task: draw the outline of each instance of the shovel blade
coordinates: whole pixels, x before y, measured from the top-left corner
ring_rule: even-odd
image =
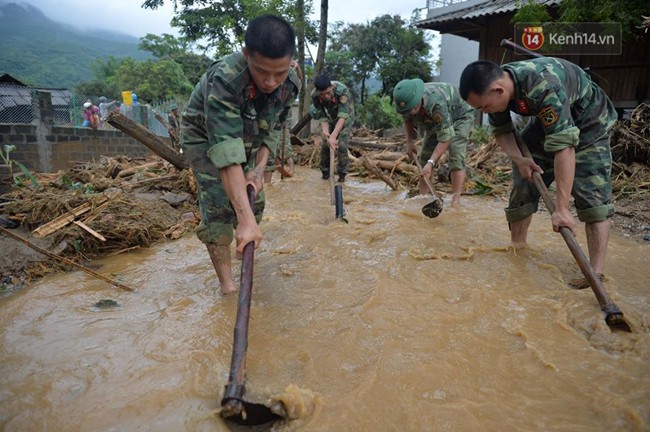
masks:
[[[242,426],[258,426],[277,422],[284,418],[275,413],[266,405],[238,400],[229,400],[224,403],[221,413],[221,417],[227,422]]]
[[[439,199],[435,199],[435,200],[427,204],[422,208],[422,212],[426,217],[430,218],[434,218],[438,216],[442,212],[443,208],[443,202]]]
[[[609,327],[613,330],[617,330],[627,332],[632,332],[631,328],[624,318],[622,313],[615,313],[606,315],[605,321]]]

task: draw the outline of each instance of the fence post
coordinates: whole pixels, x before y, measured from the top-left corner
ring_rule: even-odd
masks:
[[[34,122],[36,126],[36,134],[38,147],[39,161],[38,171],[45,172],[52,172],[52,142],[47,138],[52,136],[53,117],[52,112],[52,104],[51,93],[48,91],[36,90],[35,95],[35,103],[33,104],[34,114]]]

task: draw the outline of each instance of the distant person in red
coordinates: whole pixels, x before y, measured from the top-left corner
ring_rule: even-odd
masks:
[[[84,103],[83,120],[82,127],[90,127],[94,129],[98,128],[100,123],[100,119],[99,115],[100,111],[98,107],[89,100]]]

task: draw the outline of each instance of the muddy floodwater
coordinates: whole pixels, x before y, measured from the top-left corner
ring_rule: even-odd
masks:
[[[606,268],[605,288],[631,325],[633,333],[611,332],[591,290],[568,289],[567,282],[581,275],[561,236],[551,231],[549,215],[539,212],[534,218],[526,251],[510,249],[502,198],[464,196],[462,209],[450,209],[448,196],[441,216],[431,220],[420,214],[429,197],[406,198],[405,191],[393,192],[383,184],[350,178],[343,188],[347,223],[336,219],[327,184],[317,171],[299,168],[296,177],[267,185],[268,203],[262,227],[265,239],[255,254],[253,298],[250,321],[246,387],[250,401],[284,400],[293,419],[275,426],[276,431],[650,431],[650,246],[613,233]],[[228,376],[237,296],[219,296],[216,276],[204,247],[192,234],[179,240],[98,261],[99,272],[136,289],[126,292],[79,271],[49,276],[0,302],[0,430],[8,431],[227,431],[229,426],[216,415]],[[105,308],[94,306],[99,300],[114,300],[118,306]],[[577,239],[586,251],[582,224]]]

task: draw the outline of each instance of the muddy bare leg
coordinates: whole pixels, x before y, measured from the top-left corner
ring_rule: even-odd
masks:
[[[219,281],[221,294],[227,294],[232,293],[237,291],[232,276],[232,270],[230,246],[226,246],[214,244],[206,244],[210,257],[217,274]]]
[[[510,222],[511,239],[512,245],[522,245],[526,244],[527,238],[527,233],[530,225],[532,221],[532,214],[526,218],[518,221]]]
[[[604,274],[604,268],[610,231],[611,219],[604,220],[606,221],[587,223],[585,225],[585,230],[587,239],[589,256],[590,262],[593,269],[597,274]]]
[[[460,207],[460,200],[463,189],[464,182],[465,178],[465,169],[455,170],[451,171],[451,180],[453,196],[452,199],[452,204],[451,202],[452,207]]]

